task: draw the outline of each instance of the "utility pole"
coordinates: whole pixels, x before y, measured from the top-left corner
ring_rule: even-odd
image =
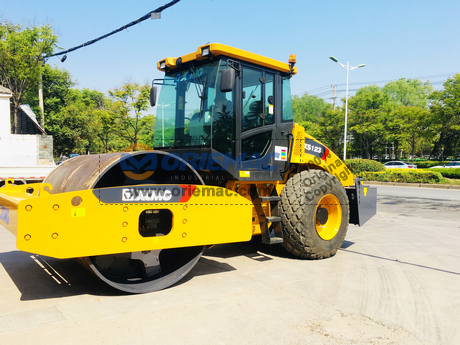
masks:
[[[332,85],[330,86],[334,88],[333,93],[333,97],[331,97],[333,100],[333,110],[335,110],[336,106],[336,100],[337,96],[336,93],[336,89],[337,85]]]
[[[39,102],[39,106],[41,110],[41,114],[40,123],[41,126],[44,130],[44,105],[43,94],[43,90],[42,75],[40,75],[39,87],[38,94]]]

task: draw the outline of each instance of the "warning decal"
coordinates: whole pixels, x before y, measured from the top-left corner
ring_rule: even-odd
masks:
[[[287,147],[279,146],[275,146],[275,160],[280,161],[287,161]]]

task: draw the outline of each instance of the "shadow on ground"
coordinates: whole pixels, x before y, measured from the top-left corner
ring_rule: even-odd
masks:
[[[100,296],[119,296],[128,294],[117,290],[106,284],[92,273],[71,259],[58,259],[17,251],[0,253],[0,262],[20,292],[22,301],[74,296],[86,294]],[[235,270],[235,268],[227,263],[219,262],[218,259],[223,259],[244,256],[257,261],[269,261],[277,257],[297,260],[301,260],[285,250],[281,244],[271,245],[265,245],[261,243],[259,236],[248,242],[217,245],[206,250],[196,266],[190,271],[188,275],[172,286],[183,284],[197,276],[223,273]],[[345,240],[341,248],[346,248],[354,243]]]
[[[108,285],[72,259],[58,259],[17,251],[0,253],[0,263],[20,292],[22,301],[35,300],[82,295],[86,294],[98,296],[118,296],[129,295],[127,293],[117,290]],[[227,271],[234,270],[233,266],[217,262],[211,259],[202,258],[200,261],[205,265],[199,265],[199,269],[194,268],[187,277],[187,281],[183,279],[174,285],[177,285],[184,283],[195,276],[220,273]]]
[[[0,253],[0,262],[22,295],[21,300],[25,301],[32,300],[72,296],[85,294],[102,295],[114,295],[118,292],[113,289],[84,268],[71,259],[61,260],[18,251],[10,251],[12,252]]]
[[[289,253],[282,245],[283,244],[268,245],[261,243],[261,239],[260,236],[255,236],[251,241],[242,243],[234,243],[217,245],[205,251],[203,255],[206,257],[224,258],[230,258],[240,256],[246,256],[252,258],[258,256],[255,254],[262,255],[267,255],[275,257],[299,260],[304,260]],[[343,249],[351,246],[355,243],[353,242],[345,240],[341,247]]]
[[[252,240],[248,242],[236,243],[222,244],[216,245],[209,249],[205,250],[203,255],[207,257],[212,257],[225,259],[234,257],[243,256],[252,257],[257,255],[255,254],[264,255],[264,254],[277,257],[298,259],[283,248],[281,244],[270,245],[266,245],[261,243],[261,236],[255,236]]]

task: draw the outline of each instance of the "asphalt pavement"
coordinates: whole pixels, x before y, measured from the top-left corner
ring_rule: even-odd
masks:
[[[450,189],[438,189],[419,187],[421,188],[411,188],[392,186],[378,186],[378,191],[380,196],[387,196],[407,198],[419,198],[423,199],[436,200],[455,201],[460,202],[460,190]]]
[[[106,285],[72,260],[59,260],[16,251],[14,236],[0,225],[0,344],[158,344],[435,344],[460,344],[460,302],[460,190],[445,190],[378,186],[378,214],[362,227],[350,226],[344,245],[333,258],[316,261],[300,260],[285,252],[281,245],[267,246],[253,242],[236,244],[218,245],[206,251],[196,267],[179,283],[162,291],[139,295],[121,293]]]

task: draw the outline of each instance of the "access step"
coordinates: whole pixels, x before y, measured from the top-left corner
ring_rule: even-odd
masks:
[[[281,197],[279,196],[267,196],[265,197],[261,197],[259,198],[263,201],[268,201],[272,202],[272,201],[276,202],[281,201]]]
[[[269,216],[267,217],[266,218],[267,222],[271,222],[272,223],[277,222],[281,222],[281,217],[273,216]]]
[[[270,237],[270,243],[268,244],[272,245],[275,244],[279,244],[283,243],[283,238],[279,237]]]

